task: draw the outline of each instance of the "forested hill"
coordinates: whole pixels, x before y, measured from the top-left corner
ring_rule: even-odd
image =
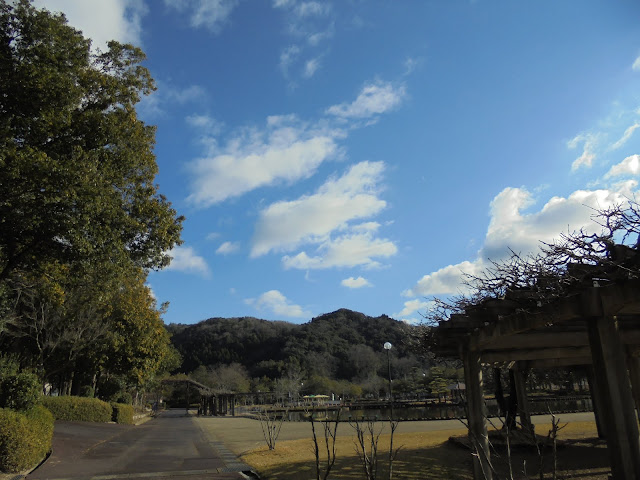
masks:
[[[193,325],[172,324],[167,327],[172,336],[172,342],[183,357],[182,371],[189,372],[200,366],[212,366],[223,365],[237,362],[246,367],[251,377],[261,377],[278,378],[291,367],[300,368],[308,374],[350,380],[373,374],[387,363],[382,344],[389,342],[393,344],[392,357],[394,363],[411,369],[422,363],[409,348],[409,336],[414,327],[386,316],[371,317],[344,308],[315,318],[307,323],[298,325],[282,321],[268,321],[250,317],[234,318],[212,318]]]

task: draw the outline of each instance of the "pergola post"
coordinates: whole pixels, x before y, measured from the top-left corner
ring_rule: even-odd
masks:
[[[467,416],[469,432],[469,439],[475,454],[473,458],[474,480],[492,480],[492,475],[489,445],[486,421],[486,408],[484,400],[482,376],[480,357],[479,353],[475,351],[467,350],[463,352],[463,358],[467,399]]]
[[[600,408],[607,427],[607,442],[613,480],[626,480],[633,479],[640,480],[640,444],[638,436],[638,427],[633,398],[625,358],[625,349],[620,337],[616,318],[601,316],[589,318],[587,323],[595,377],[595,386],[603,403]]]
[[[627,356],[627,362],[631,384],[635,405],[637,415],[640,416],[640,358],[630,353]]]
[[[601,389],[596,387],[595,373],[592,365],[586,366],[586,374],[592,401],[593,409],[599,439],[606,439],[607,433],[605,419],[603,410],[604,402],[602,395]]]
[[[529,405],[526,390],[525,374],[526,368],[523,362],[516,362],[513,368],[517,401],[518,414],[522,428],[528,432],[531,431],[533,426],[531,422]]]

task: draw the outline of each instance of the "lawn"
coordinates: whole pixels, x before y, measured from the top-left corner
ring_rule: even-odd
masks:
[[[394,465],[394,479],[449,479],[453,480],[472,479],[471,467],[472,459],[470,451],[448,441],[450,437],[466,437],[466,429],[457,429],[421,432],[396,433],[393,445],[401,447]],[[609,471],[606,448],[602,441],[598,441],[594,422],[577,422],[568,424],[560,433],[560,443],[557,456],[558,478],[606,479]],[[269,451],[266,446],[253,449],[243,454],[241,459],[259,473],[264,480],[298,480],[315,479],[315,460],[311,438],[277,442],[275,450]],[[342,435],[336,441],[337,460],[331,474],[330,479],[363,479],[362,467],[355,450],[355,437],[348,434],[351,427],[347,424],[341,424]],[[511,457],[513,478],[538,478],[539,457],[532,446],[525,447],[515,445]],[[380,435],[378,451],[380,459],[379,478],[387,478],[389,434]],[[497,478],[508,478],[509,471],[506,450],[500,447],[493,455],[494,465],[498,472]],[[544,453],[544,469],[549,479],[553,460],[552,451],[548,448]],[[551,425],[541,424],[536,426],[536,433],[545,436]],[[523,475],[526,468],[527,476]]]

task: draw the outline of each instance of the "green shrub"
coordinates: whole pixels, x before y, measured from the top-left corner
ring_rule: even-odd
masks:
[[[80,388],[79,396],[83,397],[94,398],[95,396],[95,391],[93,387],[89,385],[85,385]]]
[[[38,378],[35,374],[23,372],[19,373],[6,375],[0,382],[0,408],[8,408],[16,410],[30,410],[38,403],[41,395],[41,386]]]
[[[19,358],[15,355],[7,355],[5,354],[0,356],[0,380],[6,376],[16,374],[19,372],[20,366]]]
[[[110,404],[99,399],[82,397],[71,396],[53,397],[46,396],[42,398],[42,404],[50,410],[56,420],[74,421],[107,422],[111,421],[112,415],[112,408]]]
[[[128,404],[132,404],[133,400],[131,394],[127,392],[119,392],[112,400],[117,403]]]
[[[18,412],[8,409],[0,409],[0,470],[15,473],[36,466],[50,450],[53,433],[54,420],[52,415],[45,407],[38,405],[25,412]]]
[[[113,402],[111,404],[113,411],[112,417],[112,421],[113,421],[119,424],[133,424],[134,409],[132,405],[120,403]]]

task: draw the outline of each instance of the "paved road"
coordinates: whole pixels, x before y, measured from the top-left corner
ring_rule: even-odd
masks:
[[[191,417],[184,416],[184,410],[162,412],[161,416],[141,425],[133,426],[79,422],[56,422],[54,434],[52,455],[43,465],[27,476],[28,480],[107,480],[144,478],[165,479],[176,478],[184,480],[213,480],[254,478],[240,472],[250,470],[221,444],[208,436]]]

